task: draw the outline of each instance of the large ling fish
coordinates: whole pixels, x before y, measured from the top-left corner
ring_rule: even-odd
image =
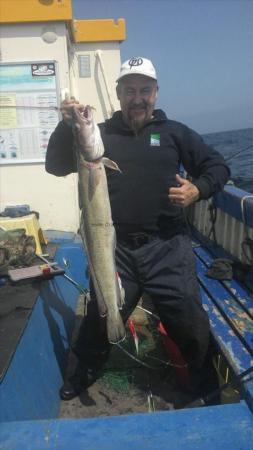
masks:
[[[123,296],[119,284],[119,280],[116,272],[115,259],[116,235],[111,216],[111,211],[105,169],[104,165],[119,171],[117,164],[107,158],[103,157],[104,148],[99,129],[94,120],[91,107],[87,106],[82,113],[77,107],[73,107],[72,114],[73,131],[75,138],[79,185],[79,201],[81,212],[80,231],[87,255],[90,273],[94,286],[100,315],[106,318],[108,339],[110,343],[117,343],[125,338],[125,330],[119,310],[123,303]]]

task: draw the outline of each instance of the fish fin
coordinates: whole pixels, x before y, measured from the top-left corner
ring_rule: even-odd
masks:
[[[126,334],[125,327],[122,320],[120,313],[118,312],[116,319],[108,314],[107,319],[107,333],[108,339],[111,344],[116,344],[121,342],[126,338]]]
[[[103,157],[102,159],[102,163],[107,167],[120,172],[121,173],[122,173],[119,167],[116,162],[113,161],[106,157]]]
[[[121,309],[122,309],[125,302],[125,290],[123,286],[119,275],[117,271],[117,279],[119,287],[119,294],[118,299],[119,297],[118,304],[118,308]]]
[[[95,169],[90,169],[89,172],[89,183],[88,192],[89,200],[91,201],[95,193],[97,187],[101,179],[102,174],[101,172],[101,168],[97,168]]]
[[[120,310],[122,309],[125,302],[125,290],[122,284],[120,276],[118,272],[116,271],[115,270],[116,281],[118,289],[118,293],[117,298],[118,299],[117,303],[118,307]],[[115,255],[116,245],[116,233],[114,228],[113,237],[113,245],[114,253]]]

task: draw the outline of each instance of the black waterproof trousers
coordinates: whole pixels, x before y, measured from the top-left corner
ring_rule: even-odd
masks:
[[[208,317],[201,303],[200,294],[196,276],[195,261],[190,239],[186,232],[170,237],[152,236],[148,239],[141,239],[141,235],[138,239],[117,238],[116,261],[117,269],[125,291],[125,302],[122,312],[122,317],[125,322],[134,309],[142,294],[148,294],[165,328],[171,337],[179,347],[190,368],[197,370],[203,365],[208,348],[210,331]],[[91,284],[91,300],[88,305],[88,312],[81,325],[78,338],[73,349],[82,364],[89,366],[100,366],[104,355],[108,353],[109,346],[106,334],[106,320],[99,317],[93,286]]]

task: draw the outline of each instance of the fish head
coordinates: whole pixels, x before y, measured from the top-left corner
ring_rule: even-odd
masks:
[[[93,161],[98,159],[102,157],[104,153],[104,148],[99,129],[94,119],[92,111],[92,107],[88,105],[83,110],[79,110],[77,106],[73,106],[72,113],[72,120],[73,132],[75,137],[76,143],[76,147],[79,154],[87,161]]]

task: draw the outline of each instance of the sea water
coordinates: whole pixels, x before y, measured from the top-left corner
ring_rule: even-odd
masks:
[[[231,171],[231,179],[236,186],[253,194],[253,128],[246,129],[236,130],[206,134],[202,136],[205,142],[213,147],[223,155]]]

